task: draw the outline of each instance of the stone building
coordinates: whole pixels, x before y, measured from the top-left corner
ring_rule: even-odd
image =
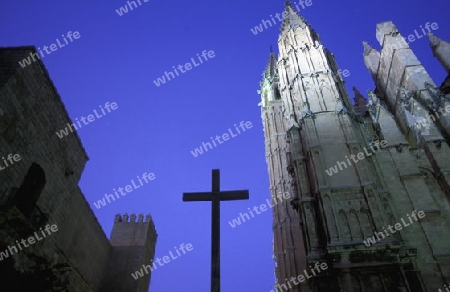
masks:
[[[14,48],[0,48],[0,268],[2,291],[102,291],[109,292],[149,291],[150,273],[136,281],[130,274],[153,260],[157,235],[151,216],[135,215],[117,215],[109,241],[78,185],[88,157],[77,133],[73,132],[61,139],[55,133],[66,125],[72,122],[50,77],[34,47],[18,47]],[[30,56],[37,60],[24,68],[19,65],[19,61]]]
[[[355,87],[355,105],[351,102],[333,54],[323,47],[318,34],[287,2],[279,40],[279,58],[272,53],[261,83],[261,106],[271,193],[272,198],[286,192],[292,193],[291,201],[278,204],[273,210],[274,253],[276,278],[275,291],[377,292],[382,291],[437,291],[450,281],[450,204],[450,151],[449,147],[450,121],[449,77],[439,88],[430,77],[392,22],[377,24],[376,37],[382,48],[379,52],[364,42],[364,61],[375,83],[375,90],[368,93],[368,102]],[[429,34],[433,54],[450,74],[450,44]],[[299,276],[309,271],[314,264],[326,262],[328,268],[302,281]]]

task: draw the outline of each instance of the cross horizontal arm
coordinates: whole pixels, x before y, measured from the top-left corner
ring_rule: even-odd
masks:
[[[236,200],[245,200],[249,199],[249,191],[247,190],[239,190],[235,191],[221,191],[220,194],[220,199],[221,201]]]
[[[183,201],[211,201],[212,199],[212,194],[214,193],[208,192],[199,192],[195,193],[183,193]]]
[[[222,191],[217,194],[218,196],[219,194],[220,201],[237,200],[245,200],[249,199],[249,191],[247,190],[238,190],[236,191]],[[183,193],[183,201],[212,201],[213,195],[217,195],[211,192],[197,192],[195,193]]]

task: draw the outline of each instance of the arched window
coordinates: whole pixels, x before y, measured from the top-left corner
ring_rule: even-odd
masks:
[[[22,183],[13,200],[13,204],[27,217],[30,215],[35,208],[37,202],[46,183],[45,174],[42,168],[37,164],[33,163],[29,169]]]

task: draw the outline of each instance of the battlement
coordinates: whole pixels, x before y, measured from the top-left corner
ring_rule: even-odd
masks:
[[[131,223],[148,223],[153,222],[153,220],[150,214],[147,214],[144,222],[144,216],[142,213],[138,215],[138,217],[134,213],[129,216],[128,213],[124,213],[123,215],[119,214],[117,214],[116,213],[114,222]],[[136,218],[139,218],[137,220],[136,222]]]
[[[157,235],[152,217],[149,213],[144,218],[144,214],[131,214],[125,213],[115,215],[114,225],[110,235],[111,255],[108,265],[110,273],[103,282],[102,291],[106,292],[113,291],[148,291],[149,284],[151,273],[139,278],[137,281],[129,275],[142,268],[142,266],[152,262],[154,257],[157,237]]]
[[[152,244],[156,241],[157,235],[154,224],[153,220],[150,214],[147,214],[144,221],[144,215],[140,213],[137,217],[134,213],[129,216],[127,212],[122,215],[118,213],[115,217],[113,229],[110,238],[110,242],[112,246],[125,246],[138,245],[143,246],[148,244]]]

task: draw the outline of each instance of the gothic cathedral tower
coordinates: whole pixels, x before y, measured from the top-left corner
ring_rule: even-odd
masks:
[[[437,88],[391,21],[377,25],[377,37],[383,49],[378,52],[365,43],[364,60],[376,84],[376,92],[369,92],[369,103],[355,87],[355,105],[352,104],[332,53],[324,48],[318,34],[287,2],[280,35],[278,40],[279,54],[278,58],[272,52],[261,83],[261,106],[271,193],[273,200],[287,192],[291,193],[291,201],[282,201],[273,208],[274,256],[276,263],[275,273],[277,281],[275,291],[377,292],[382,291],[437,291],[450,281],[450,227],[450,186],[450,150],[448,145],[450,134],[450,118],[438,113],[448,106],[450,113],[449,89]],[[448,67],[449,44],[430,36],[432,43],[441,45],[432,49],[439,61]],[[290,281],[311,269],[315,264],[326,262],[329,268],[303,281]],[[422,128],[424,118],[429,119],[433,113],[434,119]]]

